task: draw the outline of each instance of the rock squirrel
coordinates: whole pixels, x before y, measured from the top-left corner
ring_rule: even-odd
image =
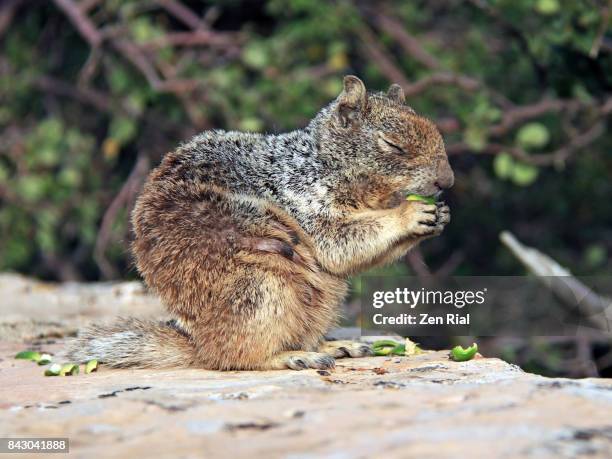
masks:
[[[443,139],[433,123],[405,105],[401,86],[393,84],[386,93],[368,93],[360,78],[346,75],[340,96],[320,111],[305,128],[276,136],[215,130],[204,132],[165,156],[160,165],[151,172],[132,214],[134,233],[133,250],[137,267],[149,287],[160,296],[173,320],[165,322],[122,319],[112,325],[95,325],[82,332],[65,353],[71,361],[84,361],[95,358],[113,367],[193,367],[222,370],[241,370],[333,368],[335,358],[365,356],[372,351],[364,344],[342,341],[323,342],[324,333],[336,324],[349,276],[398,259],[421,240],[440,234],[450,219],[449,208],[439,201],[436,205],[405,199],[407,193],[436,195],[453,184],[454,176],[446,156]]]

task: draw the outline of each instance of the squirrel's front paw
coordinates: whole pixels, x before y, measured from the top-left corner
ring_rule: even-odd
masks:
[[[410,201],[406,203],[405,217],[408,222],[406,229],[408,236],[425,237],[430,237],[439,235],[443,230],[446,224],[450,223],[450,208],[443,202],[439,202],[435,204],[429,204],[418,201]]]
[[[443,202],[437,202],[437,213],[436,211],[437,219],[437,226],[441,226],[440,232],[450,221],[450,208]]]

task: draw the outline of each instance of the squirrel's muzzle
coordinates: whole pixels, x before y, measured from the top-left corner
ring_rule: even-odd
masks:
[[[454,174],[448,161],[447,157],[441,157],[438,162],[436,177],[436,186],[442,189],[447,189],[452,187],[454,183]]]

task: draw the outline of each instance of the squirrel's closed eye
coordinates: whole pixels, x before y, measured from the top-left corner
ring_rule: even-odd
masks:
[[[379,138],[381,142],[382,140],[383,145],[397,153],[403,154],[405,151],[399,144],[399,143],[381,133],[379,133]]]

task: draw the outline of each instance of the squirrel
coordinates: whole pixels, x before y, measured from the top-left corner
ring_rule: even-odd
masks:
[[[65,354],[72,362],[95,359],[112,367],[160,368],[189,367],[218,370],[333,369],[336,358],[371,355],[367,344],[348,341],[323,341],[324,334],[337,324],[340,308],[347,292],[349,276],[393,262],[421,241],[440,234],[450,219],[449,208],[443,202],[429,203],[406,200],[406,194],[437,195],[453,185],[454,178],[438,128],[405,104],[403,89],[394,83],[387,92],[369,92],[357,76],[345,76],[341,94],[313,118],[305,128],[278,135],[218,131],[204,131],[165,156],[159,166],[151,172],[132,212],[133,238],[132,248],[137,268],[149,288],[159,295],[172,319],[167,321],[120,319],[112,325],[94,325],[80,333]]]

